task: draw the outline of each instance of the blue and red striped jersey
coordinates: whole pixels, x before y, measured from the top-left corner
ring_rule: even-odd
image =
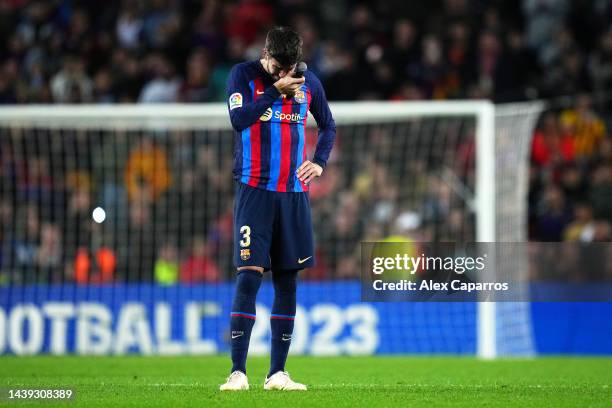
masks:
[[[319,129],[317,146],[312,161],[325,167],[335,139],[335,124],[322,85],[316,76],[309,71],[305,72],[305,82],[293,98],[284,98],[273,85],[274,80],[264,69],[259,60],[236,64],[229,74],[227,90],[229,115],[235,132],[234,157],[234,179],[253,187],[280,192],[298,192],[307,191],[309,187],[297,179],[296,171],[307,158],[305,132],[308,110],[313,114]]]

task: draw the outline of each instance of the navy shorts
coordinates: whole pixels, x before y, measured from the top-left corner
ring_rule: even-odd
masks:
[[[262,267],[266,270],[272,269],[301,269],[314,266],[314,246],[312,225],[308,192],[276,192],[252,187],[242,183],[237,183],[234,207],[234,252],[233,257],[235,267],[250,266]]]

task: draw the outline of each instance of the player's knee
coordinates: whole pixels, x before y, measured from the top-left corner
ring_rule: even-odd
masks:
[[[276,292],[279,293],[292,294],[296,292],[298,270],[282,270],[280,271],[273,271],[272,275],[273,285]]]
[[[262,274],[264,273],[264,269],[263,267],[253,266],[245,266],[243,267],[239,267],[237,268],[238,272],[239,273],[244,270],[250,270],[258,272]]]
[[[252,269],[249,268],[238,271],[236,282],[236,298],[243,298],[245,297],[253,300],[257,293],[261,284],[262,278],[262,273]]]

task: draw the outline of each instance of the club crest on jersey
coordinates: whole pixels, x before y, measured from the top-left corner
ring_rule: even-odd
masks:
[[[229,109],[232,110],[236,108],[242,107],[243,103],[243,99],[241,94],[239,93],[234,93],[230,95],[229,100]]]
[[[250,257],[250,249],[241,249],[240,252],[240,256],[243,261],[245,261],[249,259]]]
[[[300,89],[301,90],[297,90],[294,96],[295,101],[299,103],[304,103],[306,99],[304,91]]]
[[[272,109],[269,107],[264,113],[264,114],[259,117],[260,121],[268,121],[271,119],[272,115]]]

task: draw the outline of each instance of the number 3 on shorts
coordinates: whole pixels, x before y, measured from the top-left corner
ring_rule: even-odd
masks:
[[[242,225],[239,230],[243,237],[243,239],[239,242],[241,247],[246,247],[250,246],[251,241],[250,236],[251,232],[251,228],[247,225]]]

